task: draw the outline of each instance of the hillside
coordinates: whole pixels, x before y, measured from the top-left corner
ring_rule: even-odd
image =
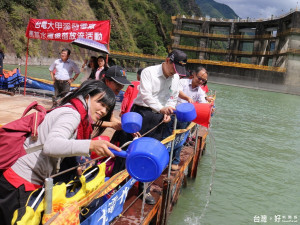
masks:
[[[196,2],[199,6],[205,17],[207,15],[214,18],[221,18],[234,19],[238,17],[238,15],[228,6],[224,4],[216,2],[217,1],[211,0],[196,0]]]
[[[186,0],[162,0],[158,1],[144,0],[78,0],[74,1],[68,0],[41,0],[37,1],[33,0],[22,1],[16,0],[6,0],[0,2],[0,45],[6,53],[10,52],[15,53],[17,57],[23,57],[26,52],[26,48],[27,40],[25,36],[26,27],[30,17],[34,18],[80,20],[111,20],[111,39],[110,46],[112,50],[126,51],[149,54],[165,55],[170,41],[170,33],[172,26],[170,17],[172,13],[195,14],[200,15],[201,13],[195,2],[189,0],[194,4],[186,4]],[[50,57],[56,56],[58,51],[64,43],[35,40],[30,40],[30,55],[39,57],[43,56]],[[74,48],[75,52],[80,50]]]
[[[171,42],[170,38],[170,34],[172,27],[170,16],[180,14],[202,16],[201,10],[207,12],[207,8],[202,9],[203,5],[198,6],[199,2],[205,2],[206,8],[210,4],[217,8],[215,10],[224,14],[227,8],[222,4],[222,11],[217,3],[211,0],[71,0],[28,0],[24,1],[18,0],[1,0],[0,5],[0,48],[4,49],[4,53],[12,53],[18,58],[24,58],[26,54],[27,40],[25,33],[28,22],[30,18],[45,19],[87,20],[111,20],[111,34],[110,49],[117,51],[124,51],[165,56]],[[30,47],[29,55],[38,58],[51,58],[56,57],[60,49],[67,44],[61,42],[34,40],[29,41]],[[80,58],[81,48],[71,46],[72,52]],[[229,8],[227,13],[234,12]]]

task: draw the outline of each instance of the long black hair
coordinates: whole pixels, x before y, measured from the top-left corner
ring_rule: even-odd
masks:
[[[98,68],[98,66],[97,57],[95,56],[91,56],[90,59],[90,61],[92,61],[94,65],[94,68],[92,68],[91,72],[88,79],[95,79],[95,74]],[[91,68],[89,63],[88,66],[89,67]]]
[[[97,57],[95,56],[91,56],[90,59],[90,61],[92,61],[94,65],[94,68],[91,69],[96,70],[97,70],[98,66]],[[89,63],[88,62],[88,67],[91,68]]]
[[[108,107],[108,111],[107,115],[102,118],[101,117],[101,122],[96,122],[97,126],[101,126],[102,122],[105,121],[110,121],[115,105],[116,101],[115,95],[111,89],[105,85],[102,81],[98,80],[85,80],[80,86],[80,87],[74,90],[68,95],[61,100],[60,105],[63,105],[70,102],[71,99],[81,96],[85,99],[88,95],[92,97],[100,93],[103,93],[103,97],[99,100],[104,103]],[[104,129],[101,128],[101,131],[99,129],[99,133],[103,131]]]

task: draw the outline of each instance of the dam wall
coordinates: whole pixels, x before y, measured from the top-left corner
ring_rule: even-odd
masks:
[[[226,67],[207,65],[203,65],[209,72],[209,82],[228,85],[243,87],[255,89],[285,93],[290,94],[300,95],[300,87],[293,85],[285,84],[286,74],[281,72],[269,71],[240,68]]]
[[[172,48],[182,50],[187,53],[189,59],[188,64],[189,69],[192,70],[201,65],[207,68],[210,74],[209,80],[218,83],[229,84],[267,90],[300,95],[300,12],[292,9],[289,13],[276,17],[255,20],[250,18],[244,19],[229,19],[202,17],[190,17],[182,15],[172,17],[173,28],[172,39]]]

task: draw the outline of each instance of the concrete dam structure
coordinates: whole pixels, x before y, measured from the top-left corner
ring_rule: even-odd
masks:
[[[208,69],[210,75],[209,80],[216,83],[227,84],[292,94],[300,95],[300,11],[294,10],[287,14],[277,17],[256,20],[252,19],[222,19],[202,17],[189,17],[182,15],[172,17],[172,22],[174,26],[172,37],[172,48],[182,50],[186,52],[189,58],[188,63],[189,70],[201,65]]]

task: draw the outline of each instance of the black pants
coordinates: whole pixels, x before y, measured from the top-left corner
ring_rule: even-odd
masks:
[[[55,94],[55,98],[62,97],[64,97],[70,90],[70,85],[68,81],[69,80],[55,80],[54,84]]]
[[[141,127],[140,134],[142,135],[150,130],[154,127],[158,125],[163,119],[164,115],[162,114],[153,112],[151,108],[135,105],[133,105],[131,109],[132,112],[136,112],[140,114],[143,118],[142,129]],[[163,140],[163,134],[165,127],[165,123],[164,123],[160,125],[155,129],[145,136],[147,137],[151,137],[160,141]],[[139,182],[139,192],[142,192],[144,188],[144,184],[143,182]],[[150,193],[150,186],[147,187],[146,193]]]
[[[10,225],[12,220],[14,211],[19,208],[24,207],[30,194],[31,194],[31,191],[25,191],[25,189],[24,185],[22,185],[18,188],[16,188],[9,183],[1,173],[0,180],[0,225]]]
[[[164,115],[162,114],[153,112],[151,108],[147,107],[140,106],[136,105],[133,105],[131,109],[132,112],[136,112],[140,114],[143,118],[143,121],[141,130],[139,131],[141,135],[142,135],[150,130],[154,127],[158,125],[163,119]],[[163,133],[165,126],[165,124],[162,124],[148,134],[144,136],[148,137],[151,137],[161,141],[163,137]]]
[[[133,105],[131,109],[132,112],[136,112],[140,114],[143,118],[142,129],[138,132],[142,135],[157,125],[161,122],[163,118],[163,114],[158,113],[154,113],[151,108],[139,106],[137,105]],[[128,141],[131,141],[133,138],[131,134],[128,134],[123,131],[117,131],[112,138],[111,142],[115,144],[119,143],[119,146],[121,146]],[[162,140],[164,127],[165,127],[165,124],[162,124],[145,136],[154,138],[160,141]],[[124,159],[120,157],[116,157],[116,159],[112,174],[113,175],[119,172],[125,168],[126,159]],[[128,148],[126,148],[122,150],[126,150]],[[144,187],[139,188],[142,190],[143,188]]]

